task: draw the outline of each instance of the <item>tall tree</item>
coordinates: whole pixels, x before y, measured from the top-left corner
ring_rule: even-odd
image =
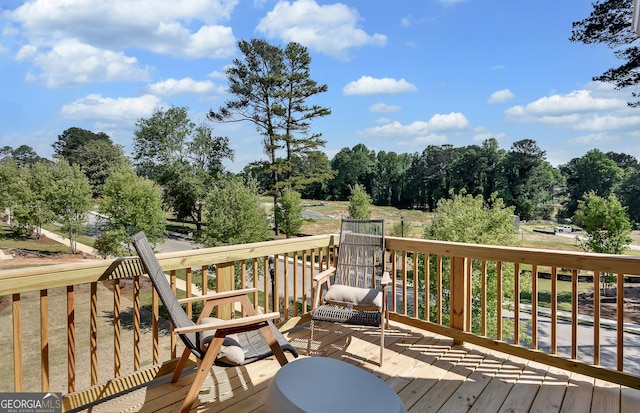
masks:
[[[618,67],[609,69],[601,75],[593,77],[593,80],[613,83],[618,90],[640,84],[640,48],[634,42],[639,38],[632,28],[633,0],[600,0],[593,3],[593,10],[587,18],[574,22],[570,42],[581,42],[585,44],[604,44],[613,50],[616,57],[624,62]],[[640,106],[640,100],[627,103],[634,107]],[[631,91],[632,98],[639,98],[640,94],[636,91]]]
[[[292,156],[293,166],[296,176],[302,176],[313,177],[314,182],[309,182],[300,189],[301,197],[308,199],[326,199],[328,192],[328,182],[336,175],[336,171],[331,169],[331,163],[326,154],[322,151],[312,151],[302,157]],[[325,177],[321,180],[319,179]]]
[[[401,207],[405,194],[405,187],[407,179],[407,173],[412,161],[409,156],[405,154],[398,155],[394,152],[389,152],[381,151],[378,152],[374,170],[374,175],[372,193],[372,199],[376,205],[389,205],[397,207]]]
[[[264,39],[239,40],[238,46],[243,55],[243,59],[235,59],[232,65],[225,71],[229,84],[229,93],[234,97],[217,110],[209,111],[209,118],[221,122],[237,122],[246,121],[252,123],[263,138],[264,151],[267,156],[272,179],[273,203],[275,208],[278,202],[279,190],[289,187],[298,189],[313,182],[319,182],[326,179],[326,175],[315,173],[310,176],[296,176],[294,166],[294,153],[298,157],[304,157],[326,144],[319,133],[309,136],[310,122],[314,119],[328,115],[331,110],[317,105],[308,105],[308,100],[327,90],[327,85],[319,85],[310,78],[310,65],[311,59],[306,48],[296,43],[289,43],[285,49],[270,44]],[[280,150],[284,150],[284,156],[280,156]],[[275,230],[278,234],[277,221]]]
[[[74,254],[76,253],[77,239],[83,228],[87,220],[87,214],[90,210],[93,203],[91,186],[88,179],[80,169],[78,165],[70,166],[65,159],[59,159],[53,169],[51,175],[51,196],[49,202],[56,221],[61,224],[61,230],[69,240],[71,249]]]
[[[324,93],[329,89],[326,84],[320,85],[310,77],[310,70],[311,58],[306,47],[294,42],[289,42],[284,50],[283,58],[284,82],[282,86],[282,96],[284,111],[284,131],[283,138],[286,150],[285,177],[282,187],[290,187],[294,189],[299,189],[312,182],[321,182],[329,176],[317,176],[317,171],[313,171],[308,175],[296,174],[293,157],[304,158],[325,146],[326,141],[321,138],[321,133],[309,134],[312,120],[326,116],[331,113],[330,109],[316,104],[309,106],[308,101],[320,93]]]
[[[10,226],[11,224],[12,211],[18,200],[19,193],[18,188],[20,180],[19,175],[19,170],[13,158],[7,158],[0,160],[0,212],[8,212],[7,221]]]
[[[20,232],[26,235],[30,235],[35,229],[38,239],[41,237],[42,225],[53,222],[54,216],[49,203],[52,193],[52,166],[48,163],[39,162],[32,166],[20,168],[20,173],[18,181],[13,188],[17,191],[17,197],[13,211],[14,227]]]
[[[358,144],[351,148],[343,148],[335,155],[331,162],[331,167],[336,173],[335,177],[329,182],[330,192],[333,197],[338,199],[345,200],[350,194],[355,185],[359,184],[363,186],[365,192],[369,192],[372,187],[374,172],[374,168],[376,160],[375,151],[369,149],[363,144]]]
[[[627,209],[630,220],[636,224],[640,224],[640,170],[630,168],[625,171],[625,176],[617,189],[616,194],[620,201]]]
[[[178,220],[189,220],[196,225],[197,231],[201,230],[203,217],[203,207],[208,190],[219,174],[224,173],[223,158],[233,159],[233,152],[229,147],[228,137],[213,136],[213,129],[205,124],[197,126],[190,120],[187,107],[172,107],[166,110],[158,109],[149,119],[140,119],[136,124],[137,128],[134,133],[134,162],[139,173],[152,179],[163,187],[163,197],[164,205],[173,212]]]
[[[130,237],[139,231],[144,231],[151,243],[155,244],[166,238],[166,220],[162,207],[162,200],[160,188],[151,180],[138,176],[128,165],[121,167],[113,172],[105,183],[103,198],[99,207],[101,217],[99,225],[101,232],[96,241],[95,248],[104,256],[119,256],[123,254],[123,245],[127,246],[127,254],[132,253]]]
[[[238,177],[227,176],[215,182],[205,204],[205,214],[206,224],[201,231],[197,233],[194,239],[205,246],[210,247],[265,241],[269,238],[269,227],[266,212],[260,201],[255,180],[249,180],[246,184]]]
[[[73,165],[78,165],[88,179],[91,186],[94,198],[102,195],[103,186],[111,171],[128,161],[123,152],[122,146],[114,144],[106,140],[92,140],[77,148],[74,152],[73,161]]]
[[[599,253],[622,254],[632,240],[630,239],[631,225],[626,210],[620,203],[615,195],[611,195],[605,198],[597,195],[591,190],[578,204],[578,209],[574,217],[574,222],[583,228],[588,235],[588,239],[581,244],[585,250]],[[610,285],[615,282],[616,276],[609,273],[603,273],[601,277],[604,295],[608,293]]]
[[[348,209],[349,217],[355,219],[369,219],[371,216],[371,199],[363,186],[357,183],[352,189],[351,194],[349,198],[349,202]]]
[[[504,182],[499,194],[504,200],[506,204],[515,206],[515,213],[519,215],[522,219],[528,220],[534,218],[536,214],[535,210],[540,201],[540,197],[538,193],[539,188],[534,185],[534,179],[536,176],[537,170],[542,164],[546,155],[545,151],[540,148],[534,140],[528,139],[524,139],[513,143],[503,162],[502,175]]]
[[[288,238],[299,233],[303,222],[302,215],[302,209],[300,193],[289,189],[285,190],[280,198],[280,202],[274,212],[274,218],[279,221],[279,226],[284,234]]]
[[[472,196],[462,191],[451,199],[441,199],[433,216],[433,221],[425,227],[425,238],[444,241],[511,246],[518,244],[512,216],[515,208],[505,206],[504,202],[494,193],[490,199],[485,201],[481,195]],[[480,264],[474,260],[471,264],[472,278],[472,296],[479,297],[485,284],[487,293],[486,307],[482,308],[480,300],[472,300],[472,330],[477,333],[481,330],[480,315],[481,311],[486,310],[488,336],[495,336],[497,331],[497,292],[496,283],[498,272],[495,263],[488,263],[485,269]],[[511,264],[502,264],[503,302],[513,300],[513,277],[514,271],[510,268]],[[438,267],[432,255],[429,267],[431,272],[429,291],[437,291],[435,283],[438,278],[435,273]],[[450,285],[450,266],[445,263],[441,274],[444,285]],[[448,296],[444,296],[444,318],[448,318]],[[503,320],[503,335],[508,336],[513,334],[513,330],[505,328]],[[424,272],[427,266],[421,263],[417,266]],[[424,277],[420,276],[417,281],[424,284]],[[436,315],[436,309],[432,308],[429,314]],[[433,306],[435,300],[430,300]]]
[[[21,145],[15,149],[11,151],[11,156],[14,160],[18,167],[28,166],[32,166],[38,163],[46,163],[50,161],[40,157],[34,149],[27,145]]]
[[[72,127],[65,130],[62,134],[58,135],[57,141],[52,144],[55,156],[66,160],[70,164],[75,164],[79,163],[75,157],[75,152],[80,148],[86,144],[93,141],[102,141],[112,144],[110,137],[106,134],[102,132],[95,133],[91,131],[76,127]]]
[[[607,197],[612,194],[623,178],[624,171],[617,164],[598,149],[594,149],[589,151],[583,156],[579,158],[574,158],[566,164],[558,166],[561,172],[567,179],[568,200],[565,209],[564,214],[569,217],[573,215],[577,209],[579,200],[583,198],[586,194],[592,191],[598,196]]]

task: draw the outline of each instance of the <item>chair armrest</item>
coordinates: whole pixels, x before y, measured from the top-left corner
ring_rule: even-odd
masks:
[[[318,284],[320,284],[326,281],[330,275],[336,271],[336,267],[329,267],[315,276],[314,276],[313,280]]]
[[[322,288],[322,284],[327,284],[327,288],[329,288],[329,276],[334,273],[335,273],[336,269],[335,267],[330,267],[325,270],[314,276],[315,287],[312,308],[316,308],[320,303],[320,297]]]
[[[381,281],[381,284],[383,288],[385,287],[392,282],[390,275],[388,271],[385,271],[383,274]]]
[[[276,319],[280,317],[280,313],[276,312],[272,312],[270,313],[262,314],[227,320],[221,320],[218,322],[202,324],[187,327],[177,328],[173,332],[180,334],[205,331],[208,330],[225,329],[248,326],[266,322]]]
[[[179,304],[185,304],[190,302],[205,301],[221,299],[227,298],[240,297],[246,295],[250,293],[253,293],[258,290],[255,288],[247,288],[249,289],[244,289],[228,291],[211,293],[206,295],[189,297],[177,300]]]

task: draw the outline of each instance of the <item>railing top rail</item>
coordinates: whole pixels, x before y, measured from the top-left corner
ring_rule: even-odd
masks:
[[[137,257],[125,257],[108,260],[91,260],[74,263],[14,269],[0,272],[0,296],[39,290],[88,283],[113,278],[124,277],[143,273],[139,266]],[[333,245],[337,241],[332,234],[298,238],[294,238],[263,242],[174,252],[161,253],[157,254],[158,260],[165,271],[177,269],[197,267],[221,263],[254,258],[289,252],[322,248]],[[128,262],[131,268],[125,270],[122,266],[122,262]],[[114,273],[117,267],[118,271]]]
[[[392,237],[386,237],[386,245],[387,249],[414,252],[426,252],[437,255],[465,257],[495,261],[532,264],[537,265],[550,266],[634,275],[640,275],[640,257],[557,250],[470,244],[429,240]]]

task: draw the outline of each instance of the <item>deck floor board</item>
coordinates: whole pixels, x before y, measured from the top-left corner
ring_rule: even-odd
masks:
[[[449,338],[400,324],[392,324],[388,330],[383,367],[378,366],[379,351],[377,334],[370,329],[320,323],[314,333],[313,356],[333,357],[365,369],[386,382],[400,397],[408,411],[423,412],[565,412],[590,411],[594,413],[635,411],[640,400],[640,391],[624,387],[469,344],[457,345]],[[244,412],[265,413],[264,401],[269,382],[280,367],[273,357],[246,366],[227,368],[215,366],[191,412]],[[132,392],[96,404],[80,411],[89,413],[116,412],[166,413],[178,411],[194,376],[192,368],[176,383],[170,383],[166,376]],[[306,357],[308,327],[293,329],[287,336],[302,357]]]

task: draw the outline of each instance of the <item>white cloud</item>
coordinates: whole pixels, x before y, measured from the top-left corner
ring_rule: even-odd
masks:
[[[121,52],[115,52],[99,49],[89,45],[80,43],[74,39],[64,40],[48,51],[42,51],[30,45],[24,46],[17,54],[18,59],[31,61],[34,66],[27,75],[27,79],[33,81],[41,81],[48,87],[54,87],[78,85],[90,82],[125,81],[144,81],[148,79],[148,69],[140,68],[136,58],[126,56]]]
[[[431,130],[441,131],[446,130],[464,129],[469,127],[469,123],[466,117],[462,114],[458,112],[452,112],[448,114],[435,114],[429,121],[429,126]]]
[[[556,94],[538,99],[524,106],[518,105],[505,111],[506,119],[522,122],[536,122],[565,128],[573,130],[595,132],[587,139],[593,139],[598,136],[597,132],[604,132],[616,130],[632,130],[640,127],[640,115],[633,108],[629,108],[619,92],[615,93],[607,86],[593,83],[588,85],[589,89],[576,90],[566,94]],[[583,137],[574,142],[586,139]]]
[[[57,44],[65,39],[74,39],[79,43],[91,45],[96,48],[117,51],[122,51],[128,48],[138,48],[177,56],[198,57],[229,57],[235,52],[235,40],[230,28],[213,23],[228,19],[239,0],[195,0],[185,1],[163,0],[118,0],[99,2],[84,0],[67,0],[63,1],[33,0],[6,14],[16,25],[20,26],[20,32],[24,38],[23,44],[32,44],[41,49],[53,48]]]
[[[86,120],[97,120],[101,121],[110,120],[116,121],[133,120],[151,116],[156,108],[160,105],[161,101],[158,97],[151,95],[145,95],[133,98],[112,98],[104,97],[99,94],[92,94],[63,106],[61,110],[61,115],[68,118]]]
[[[509,109],[505,112],[507,116],[517,120],[526,120],[538,118],[542,116],[561,116],[569,114],[574,114],[578,112],[593,112],[620,109],[626,107],[626,103],[620,99],[608,98],[601,98],[593,97],[590,90],[577,90],[564,95],[556,94],[551,96],[543,97],[525,106],[515,106]]]
[[[148,93],[159,96],[173,96],[188,93],[202,94],[214,92],[215,93],[224,93],[224,89],[216,86],[212,81],[196,81],[188,77],[179,80],[171,78],[163,81],[148,85],[144,90]]]
[[[374,104],[369,107],[369,111],[373,113],[387,113],[396,112],[401,110],[401,106],[391,105],[387,105],[383,103],[378,103]]]
[[[508,89],[503,89],[493,93],[488,100],[489,105],[490,104],[499,103],[505,102],[511,100],[515,97],[515,94]]]
[[[372,136],[383,137],[394,136],[405,137],[409,136],[416,137],[424,137],[433,135],[435,132],[463,130],[469,127],[469,122],[463,114],[455,112],[447,114],[436,114],[428,121],[415,121],[409,124],[403,124],[397,121],[391,121],[381,126],[372,127],[360,132],[359,136]]]
[[[566,142],[574,144],[575,143],[584,145],[595,146],[599,145],[603,143],[608,143],[617,141],[617,139],[610,135],[605,132],[597,132],[599,133],[594,133],[586,135],[576,137],[569,140]]]
[[[385,78],[377,79],[370,76],[362,76],[359,80],[348,83],[343,89],[343,94],[348,95],[381,94],[393,94],[417,91],[417,87],[403,79],[398,80],[391,78]]]
[[[259,23],[256,30],[273,38],[279,38],[286,42],[294,41],[304,45],[309,48],[335,57],[347,57],[347,49],[367,45],[385,46],[388,37],[381,34],[370,35],[356,25],[361,19],[356,9],[347,6],[341,3],[337,3],[329,5],[320,5],[314,0],[297,0],[292,2],[286,1],[279,1],[275,6]]]

